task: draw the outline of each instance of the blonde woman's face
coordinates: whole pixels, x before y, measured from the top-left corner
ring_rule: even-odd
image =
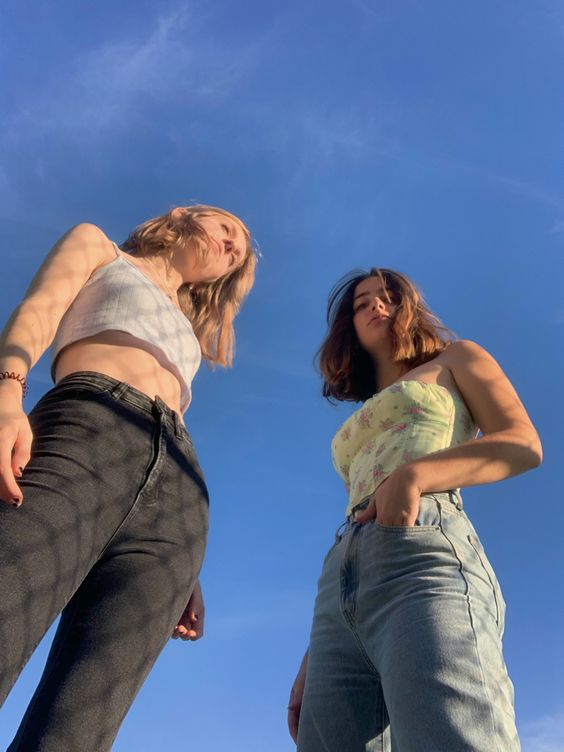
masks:
[[[190,254],[190,260],[193,266],[190,276],[191,281],[198,282],[212,282],[235,270],[243,263],[246,254],[247,240],[245,233],[240,223],[223,214],[215,213],[194,218],[198,225],[204,230],[206,237],[204,241],[207,245],[207,253],[204,258],[200,259],[194,254]]]
[[[388,296],[380,278],[374,276],[364,280],[356,286],[353,302],[353,322],[358,339],[362,347],[368,352],[372,351],[384,342],[389,341],[389,331],[392,317],[397,307],[388,300]]]

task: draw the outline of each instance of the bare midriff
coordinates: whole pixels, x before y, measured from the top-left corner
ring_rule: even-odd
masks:
[[[55,368],[55,382],[74,372],[81,371],[95,371],[125,382],[144,393],[152,399],[157,395],[182,418],[180,407],[181,387],[176,377],[159,363],[153,355],[139,347],[136,339],[124,332],[116,331],[105,331],[70,344],[58,355]]]

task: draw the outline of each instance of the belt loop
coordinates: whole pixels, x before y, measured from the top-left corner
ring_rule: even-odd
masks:
[[[159,416],[163,419],[166,413],[165,405],[159,395],[155,395],[154,400],[154,407]]]
[[[128,388],[128,383],[122,381],[117,384],[114,388],[110,390],[110,393],[113,398],[117,400],[121,398],[121,397]]]
[[[182,435],[178,413],[175,411],[173,411],[173,420],[174,424],[175,434],[178,439],[182,438]]]
[[[349,523],[348,519],[347,521],[346,521],[340,525],[335,534],[335,541],[336,543],[340,542],[341,539],[343,534],[344,534],[345,530]]]
[[[462,511],[463,507],[463,505],[461,495],[458,489],[456,489],[451,491],[451,493],[454,497],[455,503],[456,508],[460,511]]]

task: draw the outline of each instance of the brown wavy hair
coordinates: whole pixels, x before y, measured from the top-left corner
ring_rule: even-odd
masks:
[[[355,331],[353,320],[353,303],[355,290],[358,284],[369,277],[378,277],[381,281],[389,302],[397,306],[391,321],[390,333],[393,359],[408,369],[414,368],[432,359],[445,349],[456,337],[429,309],[416,285],[408,278],[399,272],[383,268],[371,268],[370,271],[356,270],[343,277],[330,292],[327,309],[328,332],[317,354],[318,365],[323,379],[322,395],[332,401],[365,401],[376,393],[377,375],[373,361],[360,344]]]
[[[190,246],[201,260],[205,259],[208,252],[207,235],[198,222],[198,218],[212,214],[224,215],[237,222],[244,232],[246,240],[246,248],[243,262],[234,270],[213,282],[186,283],[177,291],[181,309],[190,321],[201,346],[203,356],[209,363],[228,367],[232,365],[235,341],[233,322],[244,300],[253,286],[258,253],[252,242],[250,232],[246,226],[238,217],[223,209],[211,206],[198,204],[173,208],[167,213],[147,221],[136,227],[121,246],[123,250],[138,256],[152,256],[165,255],[171,248]]]

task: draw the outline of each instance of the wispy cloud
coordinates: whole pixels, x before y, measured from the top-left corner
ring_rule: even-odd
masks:
[[[248,69],[253,67],[260,52],[261,38],[235,53],[224,40],[204,32],[209,19],[199,7],[197,14],[191,5],[183,5],[153,21],[145,35],[110,42],[93,48],[79,55],[70,62],[69,68],[74,72],[62,79],[54,78],[46,83],[42,91],[30,92],[7,123],[9,138],[16,142],[26,138],[31,130],[37,135],[57,134],[67,138],[74,133],[78,137],[102,135],[110,129],[120,131],[135,128],[141,113],[146,109],[173,101],[175,105],[189,106],[202,101],[232,96],[234,87]]]
[[[538,203],[561,210],[564,208],[564,196],[552,192],[530,182],[510,177],[491,171],[483,169],[478,169],[477,172],[490,181],[498,184],[506,188],[513,193],[532,200]]]
[[[523,752],[562,752],[564,749],[564,709],[554,714],[544,716],[537,720],[525,724],[521,732],[521,737]]]

